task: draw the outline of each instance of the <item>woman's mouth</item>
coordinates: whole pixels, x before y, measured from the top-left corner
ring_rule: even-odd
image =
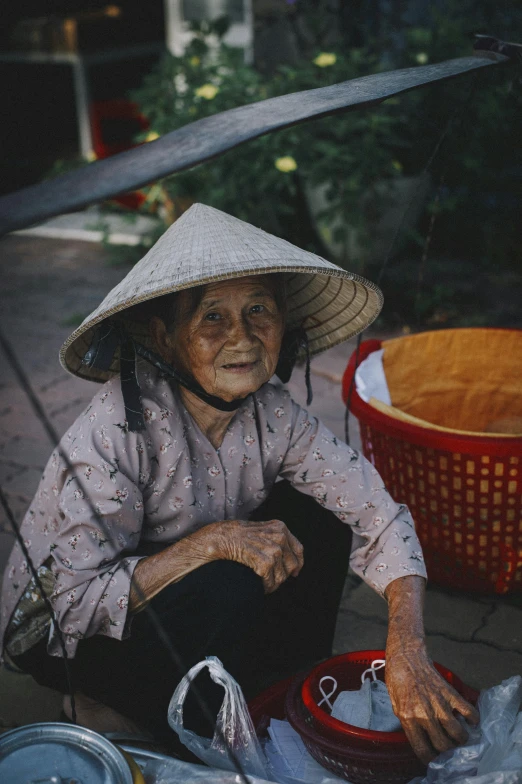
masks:
[[[254,369],[254,367],[258,364],[259,360],[255,360],[257,361],[242,363],[228,363],[222,366],[223,369],[230,372],[239,373],[247,373]]]

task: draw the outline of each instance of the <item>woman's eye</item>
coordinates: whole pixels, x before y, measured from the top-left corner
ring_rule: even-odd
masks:
[[[208,321],[217,321],[220,317],[219,313],[215,312],[210,312],[205,315],[205,320]]]
[[[265,308],[263,305],[254,305],[251,309],[251,313],[257,314],[255,313],[260,313],[264,312]]]

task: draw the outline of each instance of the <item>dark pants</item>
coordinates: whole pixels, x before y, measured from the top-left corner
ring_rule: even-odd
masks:
[[[252,518],[258,520],[281,519],[304,546],[304,565],[298,578],[290,578],[274,593],[265,596],[261,580],[249,567],[230,561],[215,561],[201,567],[165,589],[152,600],[151,605],[183,664],[176,668],[147,611],[140,613],[133,619],[130,638],[120,641],[98,635],[80,641],[75,658],[70,663],[74,689],[112,707],[151,731],[157,739],[172,746],[173,734],[166,721],[167,708],[175,686],[188,669],[207,655],[216,655],[242,687],[247,699],[269,684],[330,655],[337,613],[347,569],[351,543],[351,530],[311,499],[297,492],[286,482],[279,482]],[[47,655],[43,641],[15,660],[18,666],[32,675],[39,684],[67,692],[63,660]],[[189,692],[184,711],[185,725],[202,735],[212,736],[211,727],[202,715],[194,697]],[[210,680],[205,671],[195,680],[200,692],[215,717],[224,692]]]

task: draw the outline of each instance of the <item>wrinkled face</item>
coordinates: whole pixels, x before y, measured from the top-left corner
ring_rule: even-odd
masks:
[[[206,285],[201,301],[194,313],[184,316],[189,310],[189,295],[183,291],[179,296],[180,319],[171,332],[165,332],[163,340],[156,338],[165,359],[179,369],[192,375],[207,392],[228,401],[244,397],[258,390],[275,372],[284,329],[284,317],[278,308],[269,282],[263,280],[263,276],[252,276]]]

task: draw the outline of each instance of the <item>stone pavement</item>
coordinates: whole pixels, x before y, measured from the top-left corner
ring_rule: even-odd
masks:
[[[124,275],[128,268],[110,266],[106,252],[96,244],[21,236],[10,236],[0,241],[2,284],[0,292],[0,323],[4,333],[17,353],[57,431],[62,434],[91,398],[96,386],[71,376],[61,369],[57,356],[62,341]],[[519,597],[481,597],[454,593],[429,585],[426,606],[426,625],[432,658],[451,668],[471,685],[478,688],[491,686],[514,674],[522,674],[522,603]],[[5,356],[0,354],[0,481],[19,521],[29,505],[52,446],[14,377]],[[386,635],[386,603],[353,576],[348,575],[336,632],[335,652],[384,647]],[[0,668],[0,729],[34,721],[58,719],[61,703],[60,696],[33,683],[31,678]],[[312,361],[314,404],[309,408],[342,438],[344,431],[344,408],[340,396],[340,378],[353,347],[353,342],[336,348]],[[0,511],[0,572],[5,564],[13,539],[6,519]],[[289,387],[294,397],[304,404],[303,370],[298,368]],[[351,422],[351,444],[359,444],[356,425]]]

